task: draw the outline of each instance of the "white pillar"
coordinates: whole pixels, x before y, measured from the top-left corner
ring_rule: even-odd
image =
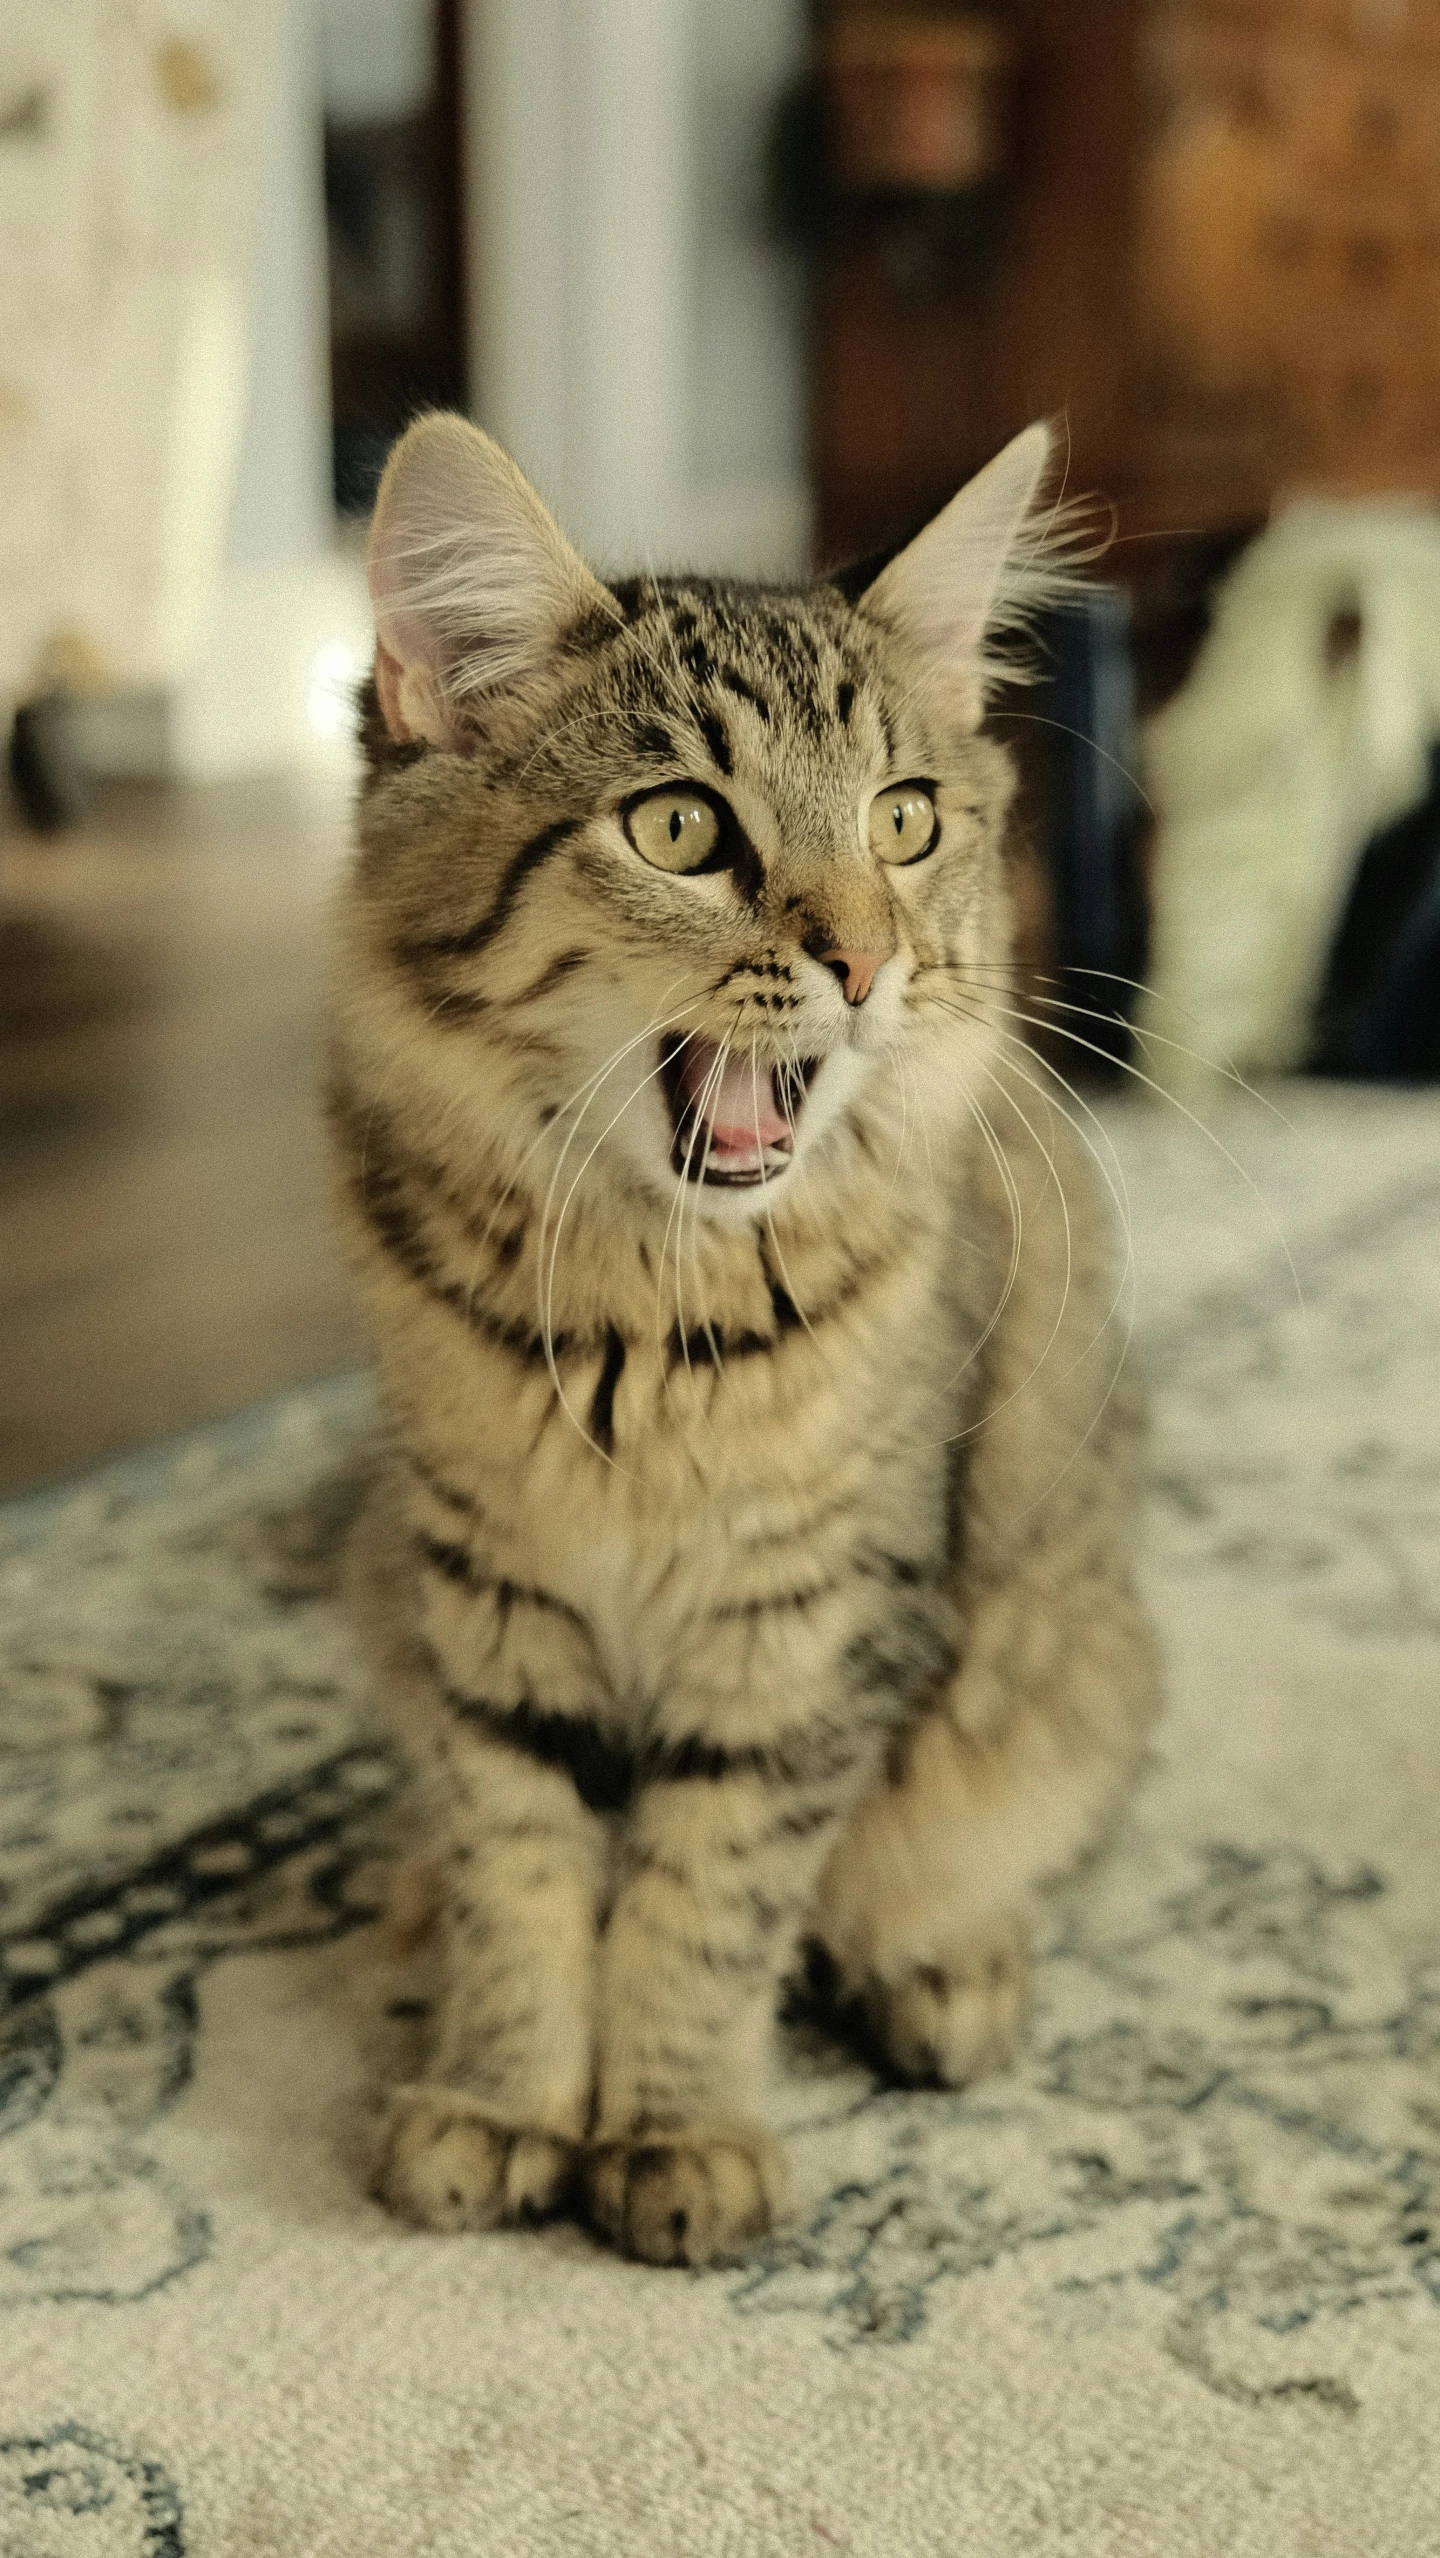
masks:
[[[732,0],[740,22],[718,24],[712,0],[466,0],[465,49],[473,400],[476,412],[532,474],[578,544],[603,564],[690,565],[783,573],[802,564],[809,522],[800,448],[802,350],[798,325],[776,326],[775,253],[715,155],[728,135],[706,118],[716,83],[751,126],[757,153],[770,100],[800,48],[796,0]],[[743,409],[752,391],[769,434],[734,467],[736,440],[696,434],[696,407],[718,389]],[[707,291],[707,251],[729,222],[736,235],[722,290]],[[757,71],[748,93],[736,79],[748,40]]]

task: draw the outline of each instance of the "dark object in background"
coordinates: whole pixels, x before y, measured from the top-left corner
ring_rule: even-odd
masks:
[[[1440,746],[1433,747],[1426,798],[1372,838],[1362,855],[1332,948],[1317,1012],[1310,1071],[1331,1076],[1400,1081],[1429,1081],[1440,1077]]]
[[[832,181],[839,192],[852,195],[957,193],[995,179],[1004,167],[1006,92],[1015,54],[1013,39],[993,13],[896,15],[888,10],[850,6],[839,12],[820,41],[819,60]]]
[[[458,0],[435,0],[435,89],[420,113],[392,120],[326,125],[325,188],[329,242],[331,368],[335,503],[340,514],[368,514],[389,447],[413,416],[429,407],[468,407],[462,256]]]
[[[1134,775],[1136,690],[1128,599],[1120,588],[1096,583],[1047,616],[1038,633],[1044,676],[1029,698],[1025,714],[1048,725],[1049,798],[1045,833],[1052,902],[1052,954],[1065,999],[1093,1016],[1083,1023],[1072,1014],[1057,1015],[1076,1039],[1087,1040],[1119,1064],[1128,1060],[1131,1044],[1130,1016],[1145,965],[1148,932],[1140,853],[1145,807]]]
[[[851,4],[833,12],[819,40],[815,67],[780,98],[768,144],[768,194],[772,221],[779,236],[816,257],[858,249],[876,252],[901,290],[914,288],[957,261],[967,265],[983,255],[995,231],[1009,154],[1014,37],[997,9],[911,14]]]
[[[91,798],[84,776],[74,755],[67,727],[67,697],[55,693],[21,705],[13,716],[8,753],[10,778],[18,806],[31,827],[40,832],[55,832],[80,821],[88,812]]]

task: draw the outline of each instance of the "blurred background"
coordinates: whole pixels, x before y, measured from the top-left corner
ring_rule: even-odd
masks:
[[[331,1235],[314,1091],[324,1012],[324,911],[354,788],[352,689],[368,663],[363,527],[389,441],[418,408],[463,405],[511,448],[597,564],[699,565],[778,579],[891,550],[1030,417],[1063,420],[1068,490],[1101,493],[1111,538],[1092,593],[1041,634],[1037,681],[999,710],[1024,772],[1016,855],[1023,983],[1082,1009],[1088,1067],[1116,1059],[1198,1092],[1192,1049],[1252,1069],[1422,1079],[1435,1073],[1440,900],[1434,749],[1440,719],[1440,9],[1427,0],[985,0],[895,8],[870,0],[26,0],[0,0],[0,704],[9,737],[0,893],[0,1489],[35,1484],[358,1355]]]

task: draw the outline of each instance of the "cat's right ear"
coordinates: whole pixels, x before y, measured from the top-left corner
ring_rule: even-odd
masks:
[[[958,715],[979,722],[991,669],[986,656],[987,637],[1025,625],[1036,609],[1062,601],[1075,590],[1074,567],[1087,553],[1076,548],[1070,510],[1037,503],[1055,450],[1052,429],[1040,421],[1018,434],[881,572],[859,600],[859,609],[898,632],[947,683]]]
[[[522,473],[494,441],[461,416],[437,413],[416,420],[392,450],[380,483],[368,546],[368,575],[377,633],[375,683],[391,738],[464,751],[467,704],[485,692],[539,669],[572,626],[597,610],[618,615],[615,599],[580,559]]]

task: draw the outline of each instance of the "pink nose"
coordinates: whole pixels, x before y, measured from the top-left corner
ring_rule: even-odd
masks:
[[[818,955],[822,965],[828,967],[840,982],[847,1003],[856,1007],[866,1000],[878,972],[893,952],[888,949],[850,949],[836,947],[822,950]]]

